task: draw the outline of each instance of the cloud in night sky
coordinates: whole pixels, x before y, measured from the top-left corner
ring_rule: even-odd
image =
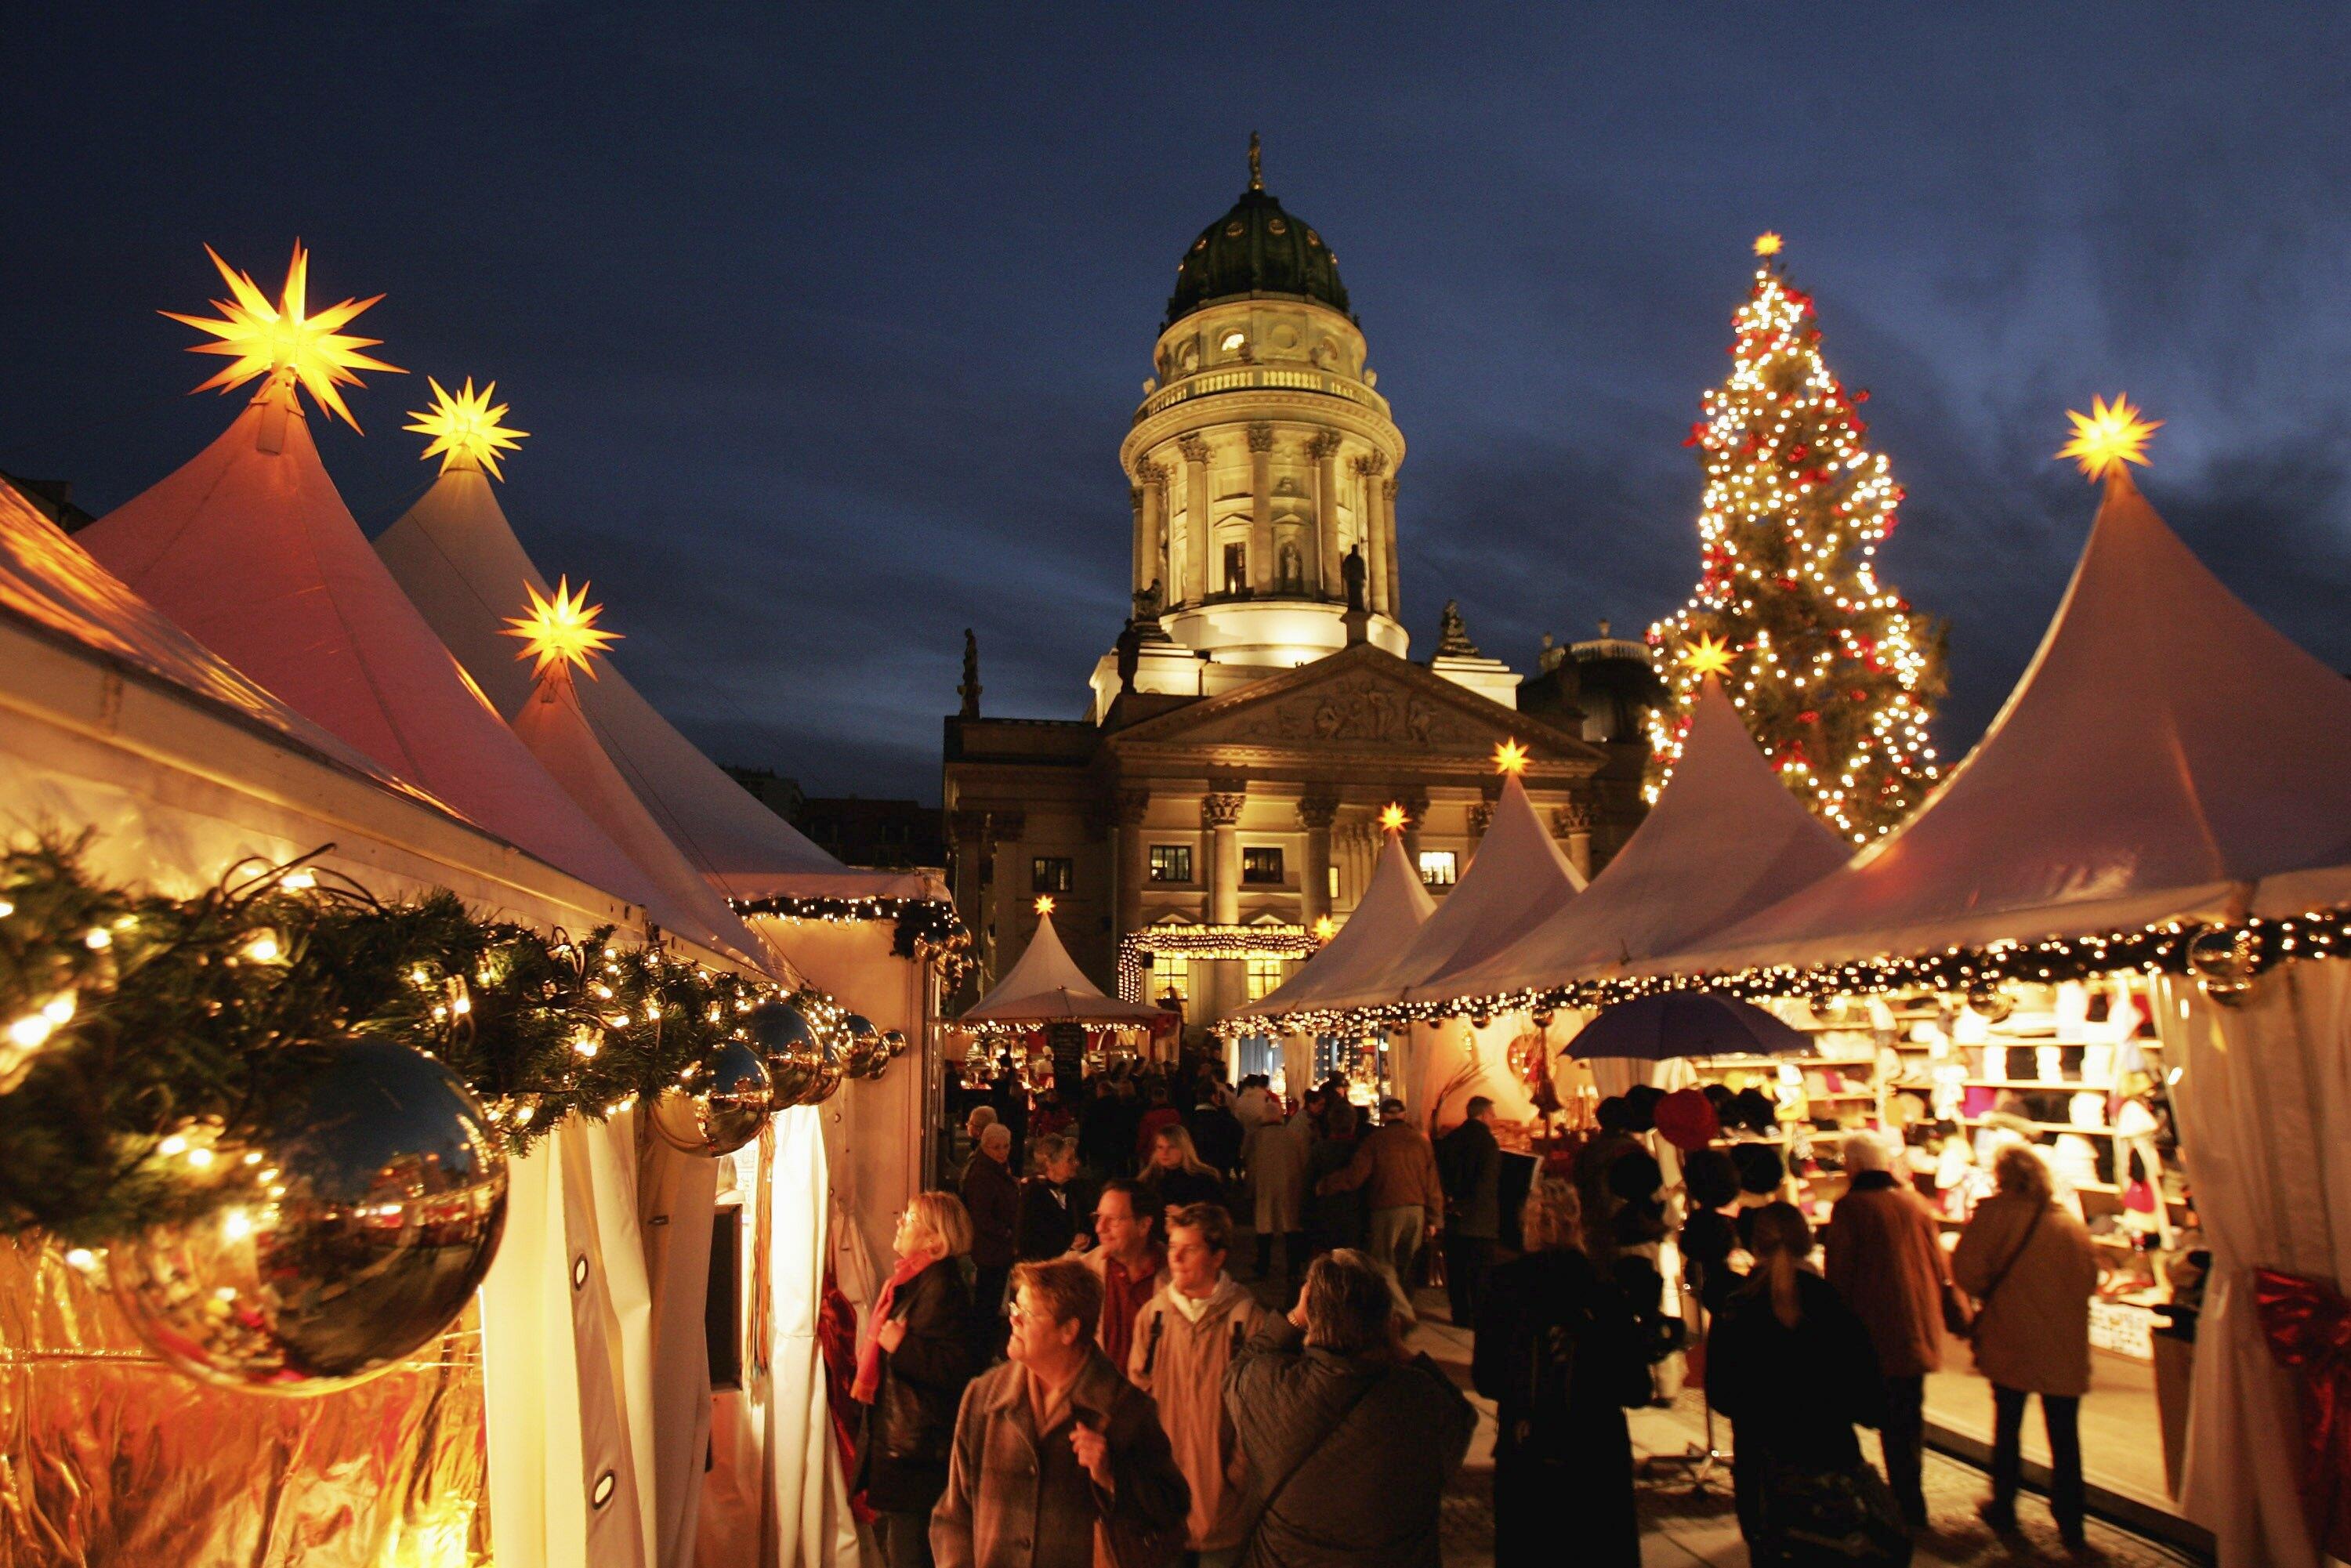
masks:
[[[193,308],[214,290],[204,241],[272,284],[296,235],[314,246],[314,295],[388,293],[370,319],[411,377],[381,377],[352,403],[369,435],[323,434],[325,456],[364,526],[384,527],[430,479],[400,426],[423,374],[495,376],[532,439],[511,462],[501,498],[542,567],[595,580],[636,681],[716,756],[795,773],[813,790],[936,796],[940,716],[953,709],[962,628],[977,630],[989,712],[1072,717],[1124,609],[1130,520],[1116,458],[1181,247],[1239,191],[1247,131],[1265,132],[1268,186],[1332,240],[1409,446],[1399,507],[1407,617],[1424,653],[1448,596],[1487,652],[1531,668],[1540,633],[1635,632],[1690,591],[1698,466],[1679,442],[1724,357],[1757,230],[1788,235],[1790,275],[1818,299],[1831,368],[1875,394],[1866,413],[1908,497],[1884,571],[1918,607],[1950,622],[1953,683],[1937,738],[1955,757],[1997,708],[2060,596],[2095,497],[2053,453],[2068,407],[2123,388],[2163,419],[2148,496],[2231,586],[2321,658],[2351,666],[2351,413],[2348,18],[2318,8],[1756,7],[1187,8],[1179,27],[1144,11],[504,5],[249,7],[243,17],[19,11],[8,26],[20,72],[5,101],[0,468],[72,481],[93,509],[120,502],[195,453],[235,405],[182,395],[205,371],[155,308]]]

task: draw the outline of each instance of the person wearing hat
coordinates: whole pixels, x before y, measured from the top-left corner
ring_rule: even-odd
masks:
[[[1422,1243],[1437,1236],[1445,1210],[1445,1197],[1433,1146],[1428,1137],[1405,1118],[1403,1102],[1391,1096],[1381,1103],[1382,1125],[1361,1143],[1348,1165],[1317,1183],[1318,1195],[1364,1189],[1369,1212],[1369,1252],[1388,1273],[1402,1314],[1406,1322],[1416,1317],[1405,1282]]]

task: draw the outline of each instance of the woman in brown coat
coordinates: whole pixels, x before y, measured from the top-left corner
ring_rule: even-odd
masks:
[[[1888,1145],[1877,1134],[1861,1131],[1845,1139],[1843,1150],[1851,1185],[1833,1209],[1825,1244],[1824,1275],[1867,1329],[1886,1385],[1886,1416],[1881,1428],[1887,1479],[1908,1523],[1917,1528],[1928,1523],[1922,1481],[1924,1378],[1941,1368],[1943,1348],[1942,1298],[1948,1274],[1934,1216],[1917,1194],[1900,1186],[1888,1169]]]
[[[2093,1245],[2082,1223],[2054,1201],[2048,1168],[2032,1146],[2020,1143],[2002,1147],[1993,1163],[1998,1192],[1980,1202],[1950,1260],[1957,1283],[1980,1302],[1975,1336],[1975,1364],[1993,1386],[1995,1400],[1994,1496],[1982,1512],[1996,1530],[2012,1529],[2021,1464],[2021,1431],[2027,1395],[2040,1394],[2052,1459],[2052,1511],[2068,1545],[2083,1542],[2085,1503],[2078,1431],[2078,1402],[2089,1388],[2088,1303],[2098,1281]]]

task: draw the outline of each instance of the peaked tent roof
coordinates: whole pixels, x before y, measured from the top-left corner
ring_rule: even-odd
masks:
[[[1019,961],[988,993],[961,1016],[961,1022],[1014,1024],[1066,1021],[1102,1024],[1147,1025],[1165,1016],[1163,1009],[1107,996],[1087,979],[1069,956],[1057,933],[1050,913],[1044,913]]]
[[[1923,955],[1940,948],[2124,930],[2182,915],[2283,915],[2351,900],[2351,684],[2280,634],[2228,591],[2156,514],[2126,475],[2111,479],[2065,597],[2032,664],[1976,748],[1908,822],[1803,892],[1719,934],[1698,951],[1646,967],[1674,972]]]
[[[1484,997],[1560,985],[1688,946],[1808,886],[1844,864],[1848,849],[1781,784],[1719,683],[1709,675],[1700,689],[1679,761],[1659,800],[1640,826],[1583,894],[1481,962],[1458,967],[1409,994],[1414,1000]]]
[[[797,978],[779,956],[759,941],[665,834],[606,755],[581,712],[569,670],[559,664],[543,678],[513,722],[513,729],[544,768],[653,881],[672,929],[705,945],[726,948],[774,971],[779,978]]]
[[[1353,990],[1334,993],[1323,1005],[1335,1009],[1384,1005],[1403,1000],[1410,988],[1439,980],[1456,968],[1475,964],[1499,951],[1574,901],[1584,883],[1542,825],[1517,777],[1507,779],[1492,819],[1468,869],[1385,973],[1371,977]]]
[[[532,758],[406,600],[370,548],[319,458],[307,422],[287,391],[271,391],[247,407],[222,435],[187,465],[79,533],[78,542],[121,580],[243,674],[381,765],[455,806],[479,824],[552,864],[642,906],[653,903],[648,880]]]
[[[1353,914],[1326,945],[1282,985],[1234,1016],[1264,1017],[1349,1005],[1330,999],[1356,994],[1390,972],[1435,911],[1435,903],[1405,855],[1400,833],[1390,832],[1365,891]]]
[[[826,853],[721,770],[608,664],[599,679],[579,693],[580,705],[604,749],[669,837],[727,898],[752,899],[785,894],[925,897],[925,880],[911,873],[855,871]],[[521,710],[533,684],[503,631],[505,620],[526,612],[526,583],[546,593],[549,586],[515,534],[485,475],[472,465],[453,465],[375,544],[379,556],[429,623],[505,714]]]

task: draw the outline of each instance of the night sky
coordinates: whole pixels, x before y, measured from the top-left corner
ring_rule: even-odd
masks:
[[[530,439],[508,463],[502,500],[543,570],[592,579],[632,679],[719,758],[795,773],[811,791],[938,797],[939,716],[953,710],[963,627],[978,630],[987,712],[1072,717],[1125,610],[1131,519],[1116,455],[1184,246],[1243,189],[1248,131],[1263,131],[1267,187],[1331,241],[1409,449],[1398,506],[1407,620],[1424,658],[1448,595],[1486,652],[1531,671],[1540,633],[1637,632],[1691,590],[1699,467],[1681,441],[1724,357],[1759,230],[1784,232],[1790,278],[1816,296],[1831,371],[1874,393],[1866,413],[1908,497],[1883,575],[1950,629],[1953,689],[1935,728],[1946,757],[1971,744],[2029,657],[2090,522],[2095,493],[2053,453],[2069,407],[2124,389],[2162,420],[2147,495],[2233,589],[2322,658],[2351,667],[2351,10],[2235,5],[1508,7],[1071,6],[1061,13],[907,7],[551,5],[38,6],[5,0],[0,117],[0,469],[71,482],[101,512],[159,479],[219,433],[246,394],[185,396],[214,367],[157,308],[197,311],[219,291],[204,242],[276,291],[294,237],[313,246],[312,301],[386,293],[362,323],[408,371],[350,395],[367,436],[322,433],[324,456],[362,526],[381,531],[431,480],[402,416],[438,378],[494,377]]]

